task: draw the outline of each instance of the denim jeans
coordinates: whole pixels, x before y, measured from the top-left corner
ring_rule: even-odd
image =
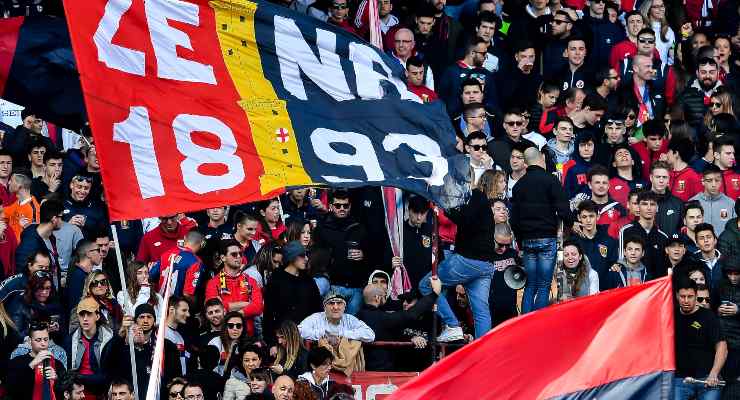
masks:
[[[522,305],[522,313],[526,313],[546,307],[549,303],[549,294],[556,260],[557,250],[557,242],[556,238],[547,238],[543,239],[529,239],[523,240],[522,244],[524,269],[527,275],[527,283],[524,290]]]
[[[683,383],[684,378],[674,377],[673,380],[673,391],[674,393],[673,400],[686,400],[690,399],[703,400],[720,400],[722,391],[719,387],[710,388],[698,383],[692,384]]]
[[[494,270],[493,263],[466,258],[458,254],[453,253],[438,266],[437,274],[445,289],[460,284],[464,285],[473,315],[475,326],[475,338],[481,337],[491,329],[491,318],[489,306],[489,300],[490,286]],[[449,305],[443,292],[437,299],[438,313],[446,325],[453,327],[461,326]],[[419,288],[422,294],[426,295],[432,292],[430,281],[431,271],[421,280]]]
[[[322,298],[329,292],[330,288],[330,283],[328,278],[324,276],[317,276],[313,278],[319,290],[320,295]]]
[[[361,308],[363,303],[362,290],[361,288],[350,288],[336,285],[332,285],[330,289],[337,292],[343,296],[346,300],[347,304],[345,312],[354,316],[358,313]]]

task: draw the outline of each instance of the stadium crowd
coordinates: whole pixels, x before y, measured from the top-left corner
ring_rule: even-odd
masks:
[[[438,212],[425,198],[404,193],[403,256],[395,255],[389,242],[380,187],[296,189],[269,201],[110,223],[93,135],[84,129],[72,144],[50,132],[33,110],[24,109],[19,127],[2,126],[0,155],[0,279],[0,399],[133,399],[134,381],[140,400],[147,392],[159,327],[165,324],[161,399],[352,399],[352,387],[335,382],[333,374],[351,375],[355,371],[419,371],[431,364],[431,348],[438,343],[466,343],[506,320],[557,303],[673,274],[676,303],[676,369],[673,384],[674,399],[740,399],[740,169],[735,161],[740,141],[737,98],[740,68],[740,10],[737,0],[463,0],[377,0],[385,51],[405,68],[408,88],[426,102],[443,101],[451,120],[459,151],[469,156],[473,189],[465,206]],[[274,0],[286,7],[369,38],[368,0]],[[49,13],[63,16],[58,2],[43,0],[3,0],[0,4],[6,17]],[[506,270],[518,267],[527,273],[522,291],[504,278]],[[162,296],[170,274],[176,274],[167,304]],[[379,347],[376,342],[407,342],[406,347]],[[432,277],[432,250],[442,259]],[[125,273],[120,274],[115,249],[120,248]]]

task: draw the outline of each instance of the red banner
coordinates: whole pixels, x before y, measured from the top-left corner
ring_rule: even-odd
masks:
[[[390,398],[394,400],[491,399],[519,399],[526,400],[549,399],[668,399],[675,362],[674,352],[673,303],[671,289],[671,276],[642,285],[609,291],[549,307],[506,322],[484,336],[443,359],[397,390]]]

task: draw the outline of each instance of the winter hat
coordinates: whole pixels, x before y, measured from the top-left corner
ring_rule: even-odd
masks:
[[[288,242],[282,249],[283,263],[288,264],[300,256],[305,256],[306,252],[305,248],[299,241],[296,240]]]
[[[323,301],[323,305],[325,306],[329,303],[335,300],[339,300],[345,303],[346,305],[346,300],[344,296],[342,295],[337,291],[333,289],[329,289],[331,290],[325,296]]]
[[[139,316],[143,314],[149,314],[154,317],[156,315],[155,312],[154,307],[148,303],[143,303],[136,307],[135,312],[135,319],[138,319]]]

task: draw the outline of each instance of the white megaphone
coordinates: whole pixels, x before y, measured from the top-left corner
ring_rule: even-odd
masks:
[[[524,269],[517,265],[513,265],[506,268],[504,272],[504,280],[507,285],[508,286],[513,289],[516,290],[523,288],[526,284],[527,280],[527,275]]]

